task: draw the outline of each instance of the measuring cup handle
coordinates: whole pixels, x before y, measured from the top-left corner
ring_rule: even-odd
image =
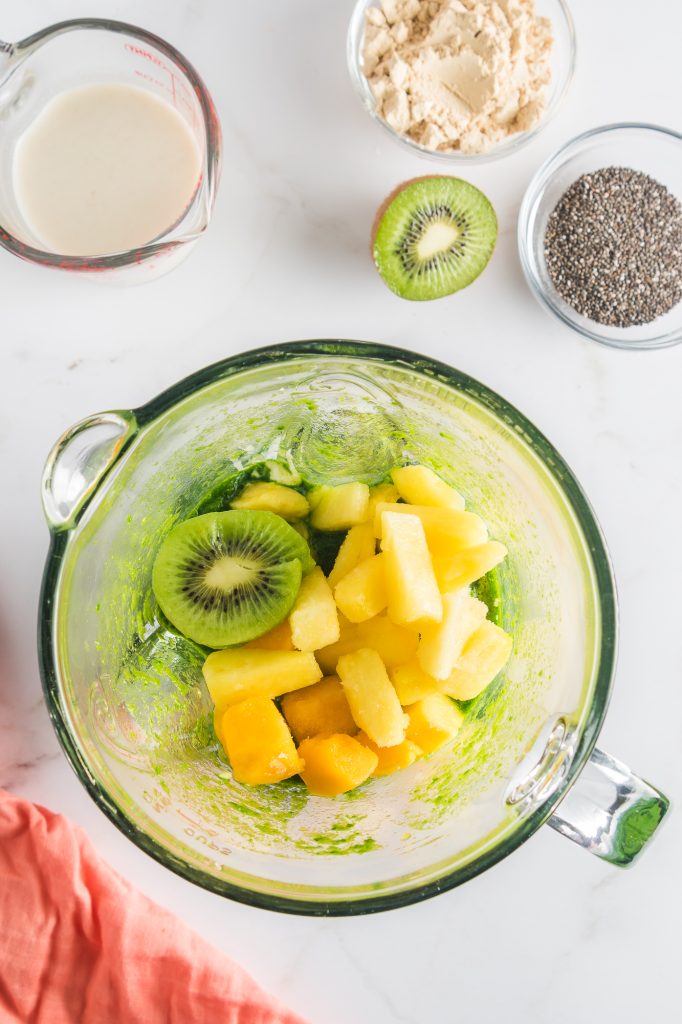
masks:
[[[631,865],[654,835],[670,806],[669,801],[663,794],[631,771],[628,767],[601,750],[596,749],[568,793],[547,822],[552,828],[609,863],[622,867]]]
[[[88,417],[69,428],[55,444],[46,462],[42,482],[42,499],[44,512],[50,529],[56,533],[73,527],[106,474],[111,470],[121,453],[137,433],[138,426],[133,411],[108,411]]]

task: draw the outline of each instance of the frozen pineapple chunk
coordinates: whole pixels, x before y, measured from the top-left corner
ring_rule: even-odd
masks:
[[[331,675],[335,674],[338,660],[341,656],[355,650],[360,645],[357,635],[357,626],[349,622],[340,611],[338,617],[340,629],[340,636],[337,642],[317,650],[315,656],[321,668],[325,675]]]
[[[369,649],[360,649],[339,659],[337,669],[355,722],[378,746],[387,747],[401,743],[405,735],[406,718],[384,665],[377,652]]]
[[[442,618],[442,601],[435,577],[422,523],[418,517],[385,511],[382,515],[382,542],[388,599],[388,616],[395,624],[402,625],[418,622],[440,622]]]
[[[243,645],[243,649],[290,651],[294,650],[290,625],[288,619],[285,620],[268,632]]]
[[[448,680],[440,686],[442,691],[459,700],[468,700],[474,698],[488,686],[507,663],[512,649],[512,637],[489,620],[485,620],[469,638]]]
[[[362,731],[356,735],[356,739],[377,755],[378,763],[371,775],[377,777],[387,775],[409,766],[424,753],[415,743],[408,739],[403,740],[400,744],[390,747],[379,747]]]
[[[367,515],[367,521],[372,527],[374,522],[377,503],[396,503],[400,496],[397,487],[391,483],[383,483],[370,488]]]
[[[374,555],[376,548],[376,541],[371,523],[368,522],[352,527],[348,532],[342,543],[331,571],[328,577],[329,585],[334,589],[339,582],[352,570],[358,565]]]
[[[377,503],[374,526],[376,536],[381,538],[383,534],[383,515],[387,512],[400,515],[410,515],[418,517],[423,526],[429,548],[434,555],[446,555],[466,547],[483,544],[488,538],[487,529],[482,519],[473,513],[445,508],[404,504]]]
[[[401,705],[405,707],[415,703],[423,698],[441,691],[438,681],[424,671],[417,660],[414,659],[391,670],[390,677]]]
[[[221,708],[255,697],[273,698],[283,694],[315,683],[322,677],[322,673],[312,653],[293,651],[249,650],[241,648],[216,651],[208,656],[203,667],[203,673],[211,697],[216,707]]]
[[[372,556],[355,567],[339,582],[334,591],[334,598],[338,607],[350,622],[358,623],[372,618],[384,610],[387,604],[387,593],[383,554]]]
[[[305,764],[297,752],[287,724],[272,700],[264,697],[256,697],[230,706],[221,713],[218,734],[231,765],[234,778],[238,781],[250,785],[269,784],[278,782],[301,772]]]
[[[411,705],[408,709],[409,722],[405,736],[417,745],[427,754],[433,752],[454,737],[464,720],[464,715],[449,698],[441,694],[433,694]]]
[[[374,618],[358,624],[352,624],[340,613],[341,636],[338,642],[316,652],[316,657],[325,674],[335,673],[339,658],[360,648],[369,648],[375,650],[381,658],[386,668],[392,668],[408,661],[415,655],[418,643],[418,634],[416,630],[395,625],[384,615],[379,615]]]
[[[331,589],[320,567],[316,566],[302,581],[297,597],[289,617],[293,646],[299,650],[310,652],[336,642],[340,636],[340,630],[336,606]]]
[[[318,796],[331,797],[350,791],[364,782],[373,773],[379,759],[375,753],[349,735],[340,734],[328,736],[318,736],[303,740],[298,749],[299,756],[305,761],[305,768],[299,773],[311,794]]]
[[[264,511],[269,511],[279,515],[287,520],[303,518],[309,513],[309,505],[307,499],[301,494],[291,488],[278,483],[266,482],[254,482],[247,485],[241,493],[231,503],[231,508]]]
[[[369,499],[369,487],[360,481],[336,486],[323,486],[310,492],[309,497],[312,513],[310,519],[312,526],[321,531],[334,531],[348,529],[365,521]]]
[[[507,548],[502,544],[495,541],[490,541],[486,543],[462,549],[433,558],[434,570],[441,590],[455,590],[469,586],[497,566],[507,556]]]
[[[387,669],[408,661],[416,652],[418,641],[418,635],[415,629],[395,625],[386,615],[379,615],[372,619],[357,625],[357,632],[360,642],[358,646],[372,649],[376,651]]]
[[[448,679],[463,649],[465,643],[486,617],[488,610],[484,603],[470,596],[466,588],[443,594],[443,619],[441,623],[425,626],[422,631],[417,654],[418,661],[423,670],[438,681]]]
[[[438,476],[430,467],[419,465],[393,469],[391,476],[401,497],[406,501],[415,505],[442,507],[461,512],[465,506],[463,497]]]
[[[353,734],[357,731],[345,693],[338,677],[329,676],[314,685],[284,695],[281,701],[282,711],[297,743],[311,736],[343,733]]]

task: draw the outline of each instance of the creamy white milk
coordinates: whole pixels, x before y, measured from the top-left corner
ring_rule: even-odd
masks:
[[[196,189],[201,171],[201,155],[195,140],[183,118],[171,105],[140,87],[118,84],[96,84],[65,91],[48,103],[19,139],[14,158],[13,173],[16,199],[27,224],[46,249],[65,255],[84,256],[111,254],[144,245],[169,229],[181,216]]]

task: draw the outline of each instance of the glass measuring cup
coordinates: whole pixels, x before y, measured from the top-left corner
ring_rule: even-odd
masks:
[[[74,272],[89,273],[123,283],[145,281],[167,271],[184,259],[210,223],[221,167],[221,130],[212,98],[193,66],[173,47],[155,35],[125,23],[103,19],[85,18],[58,23],[15,43],[0,42],[0,245],[29,262]],[[14,190],[13,163],[18,139],[49,101],[64,90],[97,83],[128,84],[142,88],[171,104],[181,116],[196,141],[201,158],[201,172],[193,195],[182,216],[160,236],[135,249],[93,257],[69,256],[44,249],[23,216]]]
[[[59,440],[47,462],[42,499],[52,538],[41,600],[40,661],[48,707],[63,748],[86,789],[120,829],[161,863],[208,890],[268,909],[310,914],[353,914],[405,905],[460,884],[509,855],[545,822],[610,863],[626,865],[635,859],[667,812],[668,799],[610,756],[594,749],[612,688],[617,628],[614,582],[602,535],[583,493],[561,456],[524,416],[488,388],[445,365],[385,346],[332,340],[276,346],[225,360],[180,382],[139,410],[102,413],[76,424]],[[149,581],[156,552],[167,532],[228,475],[261,460],[274,460],[310,482],[380,481],[396,462],[412,459],[432,464],[459,489],[510,553],[487,601],[514,638],[514,653],[499,683],[470,704],[455,745],[336,800],[309,798],[301,783],[250,788],[234,782],[210,728],[211,706],[201,678],[202,649],[170,632],[154,610]]]

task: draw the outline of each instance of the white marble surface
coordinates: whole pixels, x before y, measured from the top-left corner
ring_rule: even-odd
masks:
[[[430,304],[406,304],[384,289],[368,258],[368,232],[375,206],[400,179],[430,171],[428,164],[392,145],[365,115],[351,90],[344,65],[344,35],[352,0],[251,0],[241,5],[213,0],[112,0],[108,4],[67,0],[34,0],[29,4],[2,4],[1,36],[14,40],[50,22],[89,12],[141,23],[177,44],[198,67],[213,92],[225,131],[225,167],[211,232],[185,264],[165,279],[141,288],[115,291],[28,267],[0,249],[1,371],[0,377],[1,569],[0,784],[65,813],[85,827],[103,857],[155,899],[169,907],[315,1024],[433,1024],[452,1021],[542,1024],[546,1022],[674,1020],[679,992],[682,818],[675,814],[635,870],[619,873],[546,829],[490,873],[435,900],[387,915],[335,921],[289,918],[246,908],[195,889],[142,854],[97,811],[58,748],[42,701],[34,639],[37,599],[47,537],[39,502],[39,479],[44,457],[55,438],[70,422],[99,409],[136,406],[193,369],[240,350],[285,339],[329,336],[372,339],[424,351],[479,377],[526,412],[562,451],[589,492],[611,546],[621,598],[621,652],[617,683],[600,744],[656,782],[675,800],[681,796],[682,640],[674,585],[682,568],[679,544],[682,347],[657,353],[622,353],[598,347],[550,320],[533,301],[522,279],[515,247],[515,220],[525,184],[539,163],[563,141],[586,127],[617,120],[648,120],[679,128],[681,6],[666,0],[574,0],[580,50],[577,77],[565,107],[546,133],[513,158],[472,170],[469,177],[489,194],[499,211],[502,232],[493,262],[479,282],[457,297]]]

